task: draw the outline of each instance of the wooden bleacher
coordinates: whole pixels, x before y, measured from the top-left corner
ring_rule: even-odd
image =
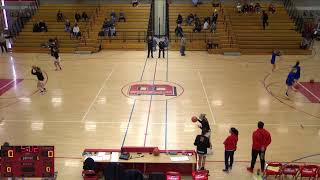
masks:
[[[266,27],[266,30],[263,30],[262,25],[261,18],[261,14],[252,13],[244,14],[236,12],[234,7],[230,5],[223,6],[224,11],[228,14],[232,25],[232,31],[235,33],[238,45],[242,54],[270,54],[274,49],[278,49],[282,50],[286,54],[293,54],[297,55],[302,54],[310,54],[313,52],[310,50],[303,50],[299,48],[302,39],[301,34],[295,31],[295,26],[293,22],[290,18],[283,6],[284,5],[277,4],[275,14],[269,13],[269,26]],[[262,4],[262,8],[267,12],[268,8],[268,4]]]
[[[88,14],[89,18],[95,12],[97,7],[93,5],[65,4],[51,4],[49,5],[42,5],[37,11],[30,21],[26,24],[22,30],[14,43],[13,48],[13,52],[48,52],[48,49],[42,48],[40,46],[41,43],[47,42],[49,38],[57,37],[59,41],[60,52],[67,53],[73,53],[78,50],[79,46],[83,43],[84,39],[78,40],[70,38],[70,33],[64,31],[64,22],[56,22],[56,15],[59,9],[60,9],[66,19],[69,19],[72,26],[74,23],[74,14],[77,10],[81,15],[84,10]],[[43,20],[47,24],[48,32],[32,32],[33,28],[33,24],[39,20]],[[82,21],[78,23],[84,38],[87,30],[88,23]],[[85,43],[90,43],[88,39]]]
[[[171,50],[178,50],[179,48],[180,39],[176,36],[174,31],[177,25],[176,20],[179,14],[181,14],[183,18],[182,28],[187,41],[188,41],[186,48],[188,50],[206,50],[206,43],[210,38],[215,43],[219,44],[219,48],[222,46],[220,36],[223,37],[225,34],[222,18],[221,20],[221,12],[219,12],[219,16],[217,22],[217,29],[215,33],[212,33],[208,30],[203,30],[199,33],[192,33],[194,26],[195,25],[189,26],[186,23],[186,18],[190,13],[195,14],[199,17],[202,24],[205,17],[211,17],[215,9],[220,10],[220,7],[214,7],[210,4],[203,4],[195,7],[191,4],[169,4],[169,20],[170,42],[171,40],[170,47]]]
[[[130,4],[108,4],[102,6],[96,19],[93,25],[90,29],[90,33],[89,37],[95,39],[99,39],[98,34],[102,29],[103,23],[105,18],[110,18],[110,13],[114,10],[117,15],[118,20],[120,10],[125,13],[126,22],[121,21],[116,23],[116,36],[110,37],[106,36],[102,38],[102,49],[106,49],[129,50],[127,49],[136,50],[144,50],[146,45],[145,41],[147,34],[148,20],[149,22],[150,4],[141,4],[137,7],[134,7]]]

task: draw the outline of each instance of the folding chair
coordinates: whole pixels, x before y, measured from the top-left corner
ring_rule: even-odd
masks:
[[[83,170],[82,172],[83,180],[99,180],[99,179],[95,171],[93,170]]]
[[[288,164],[290,165],[284,165],[282,168],[282,174],[285,176],[293,176],[291,177],[295,179],[297,176],[299,172],[300,168],[300,166],[298,165],[290,164],[292,165]]]
[[[171,172],[167,172],[166,175],[166,180],[181,180],[181,176],[179,172],[175,172],[169,171]]]
[[[275,178],[279,178],[280,180],[282,173],[282,164],[278,162],[271,162],[267,164],[263,175],[264,178],[267,179],[267,177],[271,176],[275,176]]]
[[[309,177],[309,179],[313,178],[311,179],[315,180],[318,174],[319,167],[316,165],[303,165],[302,167],[301,165],[300,172],[300,179],[302,179],[304,177]]]
[[[198,171],[193,171],[192,174],[193,180],[208,180],[209,172],[208,170],[200,170]]]

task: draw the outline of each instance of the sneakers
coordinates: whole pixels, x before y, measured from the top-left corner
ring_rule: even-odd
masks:
[[[287,91],[285,94],[287,97],[289,96]]]
[[[251,173],[253,173],[253,169],[251,167],[247,167],[247,171]]]
[[[228,169],[222,169],[223,172],[228,173],[229,172]]]

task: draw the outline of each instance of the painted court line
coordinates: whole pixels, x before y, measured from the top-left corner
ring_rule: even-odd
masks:
[[[206,90],[204,86],[204,85],[201,74],[198,70],[198,75],[201,82],[202,87],[207,101],[207,105],[208,104],[211,115],[213,122],[214,126],[216,123],[216,121],[214,116],[213,113],[209,100]]]
[[[112,70],[105,79],[102,84],[101,87],[93,100],[89,106],[87,110],[83,116],[81,121],[83,122],[92,108],[98,97],[105,86],[106,84],[109,80],[114,71],[115,67],[113,67]]]
[[[150,113],[152,104],[153,97],[153,93],[152,92],[150,99],[148,112],[147,121],[145,133],[144,142],[144,147],[146,146],[146,142],[148,131],[150,117]],[[158,62],[156,58],[156,62],[154,70],[153,83],[152,85],[154,86],[156,74],[157,72],[157,66]],[[154,92],[154,89],[153,90]]]
[[[123,138],[121,148],[124,146],[125,142],[129,129],[132,117],[133,112],[135,108],[136,100],[135,98],[134,101],[134,102],[130,112],[129,118],[128,120],[126,129],[125,134]],[[145,69],[147,62],[148,58],[146,56],[144,65],[141,75],[140,80],[141,82],[144,75]]]
[[[302,87],[313,96],[320,102],[320,98],[313,93],[307,88],[299,82],[297,83]]]

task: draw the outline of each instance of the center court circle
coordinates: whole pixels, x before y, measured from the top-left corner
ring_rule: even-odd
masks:
[[[137,100],[145,101],[149,101],[152,95],[152,100],[155,101],[161,101],[170,100],[176,98],[180,96],[184,93],[184,88],[180,85],[176,83],[172,82],[158,80],[152,81],[154,80],[143,80],[145,81],[141,81],[131,82],[122,87],[121,91],[123,95],[129,98]]]

